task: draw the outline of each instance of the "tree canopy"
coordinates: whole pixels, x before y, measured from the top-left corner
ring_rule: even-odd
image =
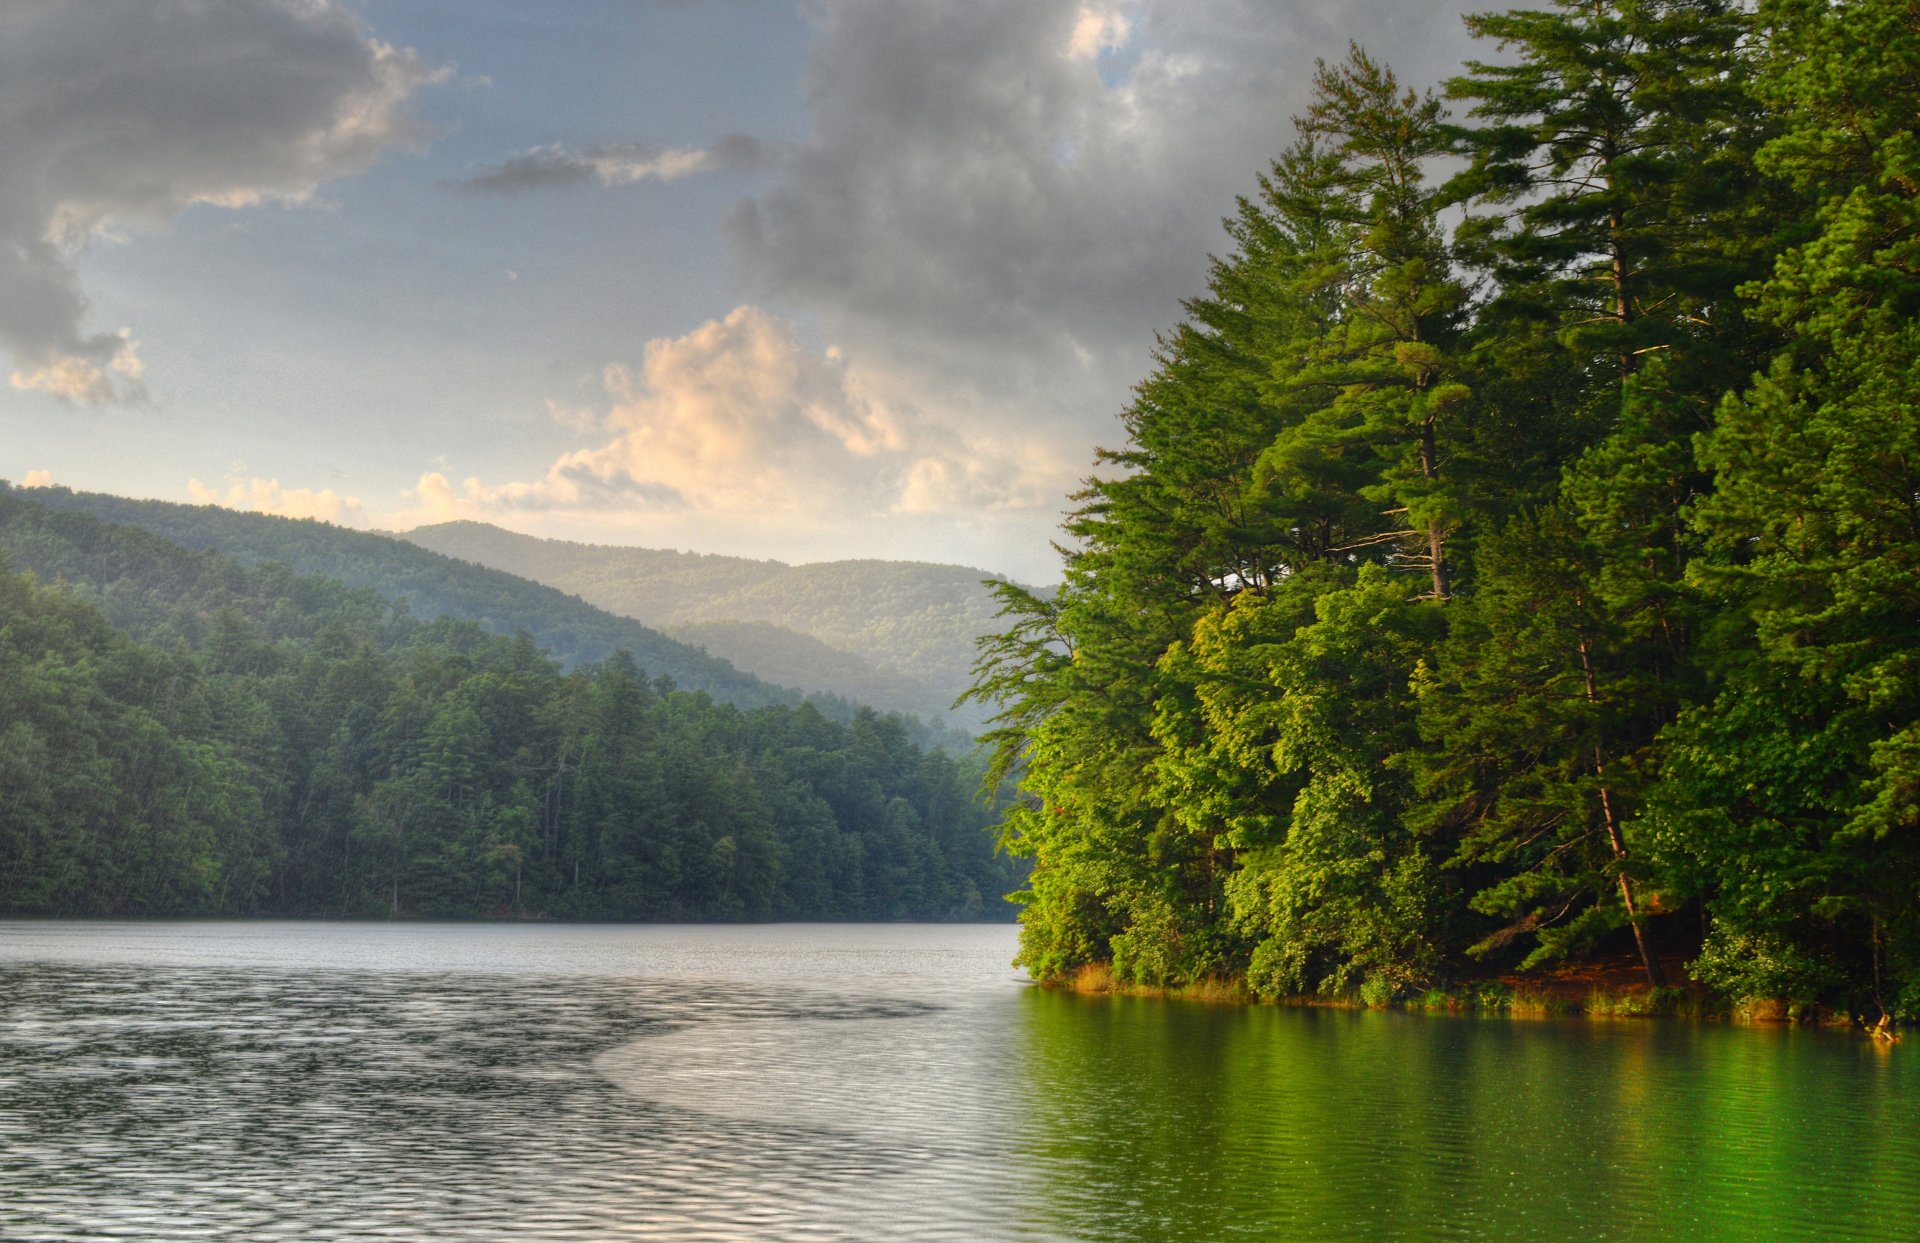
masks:
[[[648,672],[625,650],[565,670],[525,632],[498,636],[473,620],[424,620],[368,589],[169,543],[148,532],[42,507],[16,492],[0,496],[0,803],[0,911],[16,914],[163,915],[247,914],[634,919],[993,919],[1012,915],[1002,895],[1019,883],[1019,867],[994,853],[976,760],[920,747],[912,722],[860,709],[837,721],[809,703],[732,706]]]
[[[1436,93],[1406,86],[1362,49],[1318,69],[1297,138],[1226,221],[1233,248],[1169,334],[1069,521],[1062,588],[1051,596],[1003,588],[1003,633],[983,643],[973,693],[997,706],[997,764],[1022,790],[1001,831],[1033,863],[1021,959],[1044,979],[1103,963],[1125,982],[1157,986],[1236,976],[1264,995],[1335,992],[1380,1001],[1465,976],[1626,949],[1656,986],[1674,960],[1731,998],[1779,998],[1871,1016],[1920,1013],[1920,337],[1919,7],[1911,0],[1558,0],[1547,7],[1468,18],[1490,50]]]

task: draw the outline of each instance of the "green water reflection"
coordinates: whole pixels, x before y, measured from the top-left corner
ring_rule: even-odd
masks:
[[[1920,1237],[1920,1082],[1911,1045],[1889,1051],[1844,1033],[1650,1022],[1532,1022],[1361,1012],[1225,1007],[1031,991],[1023,998],[1021,1067],[1026,1078],[1023,1156],[1042,1177],[1029,1208],[1036,1233],[1080,1239],[1359,1238],[1639,1239]]]

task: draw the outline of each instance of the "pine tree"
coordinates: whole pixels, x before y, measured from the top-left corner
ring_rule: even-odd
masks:
[[[1920,231],[1920,9],[1912,0],[1862,0],[1844,5],[1785,0],[1761,6],[1770,49],[1759,91],[1789,124],[1761,153],[1762,169],[1817,200],[1816,234],[1782,254],[1770,278],[1753,286],[1760,318],[1792,334],[1771,367],[1744,393],[1727,399],[1701,449],[1718,485],[1696,522],[1722,558],[1697,575],[1732,617],[1748,616],[1719,654],[1725,681],[1716,703],[1687,720],[1681,738],[1702,764],[1689,775],[1665,818],[1663,849],[1702,868],[1716,892],[1712,966],[1729,986],[1814,988],[1821,978],[1844,980],[1882,1015],[1920,1003],[1920,671],[1913,649],[1920,624]],[[1753,867],[1785,883],[1752,885]]]

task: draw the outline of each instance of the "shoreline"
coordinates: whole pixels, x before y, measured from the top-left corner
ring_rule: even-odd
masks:
[[[1607,983],[1576,974],[1536,977],[1503,976],[1464,981],[1384,1003],[1371,1003],[1355,995],[1299,994],[1267,999],[1257,996],[1240,977],[1212,978],[1184,985],[1160,986],[1136,984],[1116,979],[1107,964],[1087,964],[1065,979],[1036,981],[1040,987],[1087,996],[1126,996],[1221,1005],[1267,1005],[1304,1008],[1397,1010],[1409,1013],[1498,1016],[1519,1020],[1564,1019],[1670,1019],[1761,1026],[1802,1026],[1855,1030],[1881,1043],[1898,1043],[1902,1038],[1899,1023],[1874,1024],[1831,1008],[1771,999],[1730,1001],[1693,982],[1657,989],[1645,984]]]

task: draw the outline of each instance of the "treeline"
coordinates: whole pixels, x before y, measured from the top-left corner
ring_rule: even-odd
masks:
[[[1654,984],[1674,954],[1724,996],[1826,1004],[1867,1017],[1920,1014],[1920,92],[1920,5],[1913,0],[1558,0],[1548,7],[1468,19],[1493,52],[1433,93],[1408,89],[1362,52],[1319,69],[1297,139],[1227,223],[1234,242],[1123,417],[1128,439],[1078,497],[1064,587],[1050,599],[1002,587],[1008,628],[984,649],[976,693],[1000,704],[999,763],[1025,791],[1003,831],[1034,862],[1021,959],[1049,979],[1097,962],[1142,985],[1239,975],[1261,994],[1344,993],[1379,1002],[1457,977],[1636,947]]]
[[[167,915],[388,915],[626,919],[1000,919],[1018,869],[993,851],[974,765],[914,746],[906,721],[862,711],[841,725],[808,705],[740,709],[647,676],[625,652],[565,673],[526,636],[496,637],[472,622],[420,622],[368,591],[169,545],[147,534],[70,515],[32,525],[18,496],[0,498],[14,547],[89,570],[95,580],[79,589],[0,567],[0,908],[8,914]]]
[[[993,628],[994,603],[982,571],[946,564],[875,560],[847,560],[798,565],[641,548],[594,545],[533,538],[472,521],[416,528],[402,538],[450,556],[462,557],[575,594],[597,606],[701,644],[774,682],[821,686],[811,666],[819,653],[797,652],[769,626],[816,639],[840,654],[828,657],[838,693],[936,720],[946,716],[969,682],[974,640]],[[955,723],[968,730],[980,725],[978,707],[970,707]]]
[[[322,522],[70,490],[56,487],[19,490],[0,485],[0,498],[30,503],[30,510],[0,510],[0,519],[49,526],[47,512],[92,518],[117,530],[139,529],[191,551],[217,551],[246,564],[280,564],[297,574],[333,580],[403,603],[414,616],[474,621],[492,633],[508,635],[523,629],[564,665],[603,660],[625,650],[650,669],[742,708],[803,701],[800,692],[772,684],[625,616],[616,616],[550,586],[435,552],[395,537],[347,529]],[[838,695],[812,696],[820,711],[843,722],[851,719],[860,706]],[[154,576],[134,559],[125,568],[131,581],[145,582]]]

